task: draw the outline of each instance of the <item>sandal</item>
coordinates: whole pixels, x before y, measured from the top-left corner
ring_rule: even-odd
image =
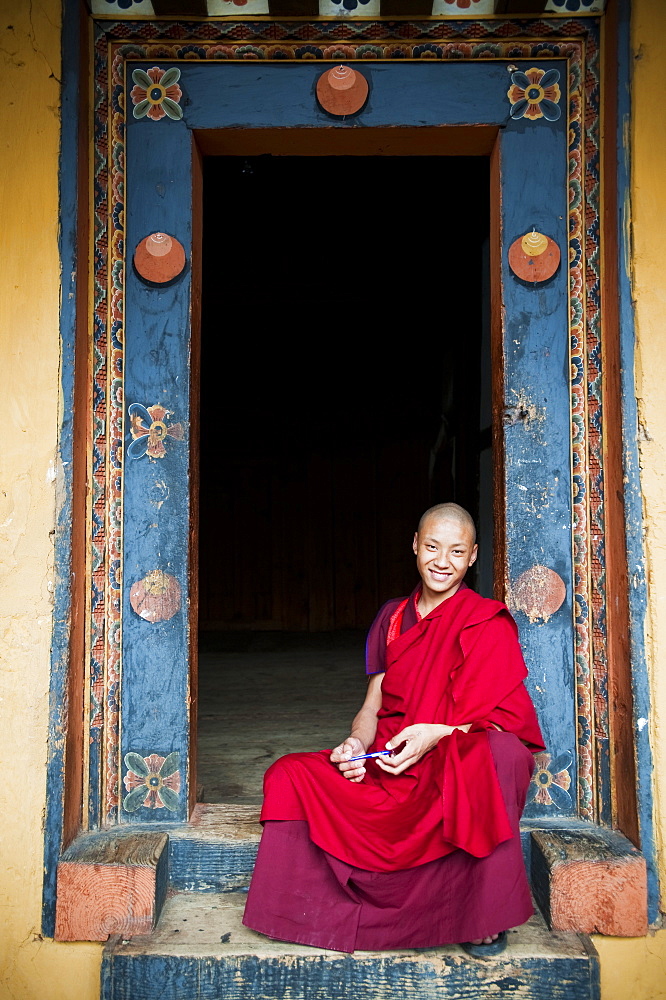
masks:
[[[507,936],[506,931],[502,931],[495,940],[488,944],[474,944],[470,942],[464,942],[459,945],[466,953],[473,957],[482,959],[499,954],[505,950],[507,943]]]

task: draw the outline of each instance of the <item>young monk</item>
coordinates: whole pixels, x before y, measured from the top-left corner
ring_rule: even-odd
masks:
[[[420,582],[410,597],[392,600],[383,606],[370,630],[367,645],[368,693],[347,737],[332,751],[290,754],[275,762],[266,773],[261,821],[264,828],[243,921],[247,926],[274,938],[346,952],[435,946],[457,942],[477,958],[498,953],[506,944],[506,929],[524,923],[533,912],[520,846],[519,823],[534,765],[532,753],[544,749],[540,729],[524,681],[527,673],[518,641],[516,626],[505,604],[481,597],[465,585],[464,576],[478,555],[471,515],[454,503],[431,507],[421,518],[413,543]],[[387,750],[383,756],[360,756]]]

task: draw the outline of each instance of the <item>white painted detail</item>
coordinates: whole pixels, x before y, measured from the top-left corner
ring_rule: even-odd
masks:
[[[644,718],[639,718],[637,722],[637,727],[640,733],[642,731],[648,723],[648,719]]]

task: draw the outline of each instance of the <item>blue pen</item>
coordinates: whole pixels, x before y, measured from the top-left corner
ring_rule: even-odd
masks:
[[[384,755],[389,755],[393,754],[394,750],[383,750],[375,752],[351,757],[348,761],[353,761],[363,759],[371,758],[375,758]]]

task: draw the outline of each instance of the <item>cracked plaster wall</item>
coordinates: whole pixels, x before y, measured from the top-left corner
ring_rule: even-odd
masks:
[[[59,119],[60,7],[59,0],[0,0],[0,71],[3,91],[0,106],[0,407],[0,757],[2,768],[0,807],[0,998],[8,1000],[93,1000],[99,996],[99,945],[57,945],[40,937],[49,675],[53,580],[53,532],[55,525],[59,358],[58,169]]]

